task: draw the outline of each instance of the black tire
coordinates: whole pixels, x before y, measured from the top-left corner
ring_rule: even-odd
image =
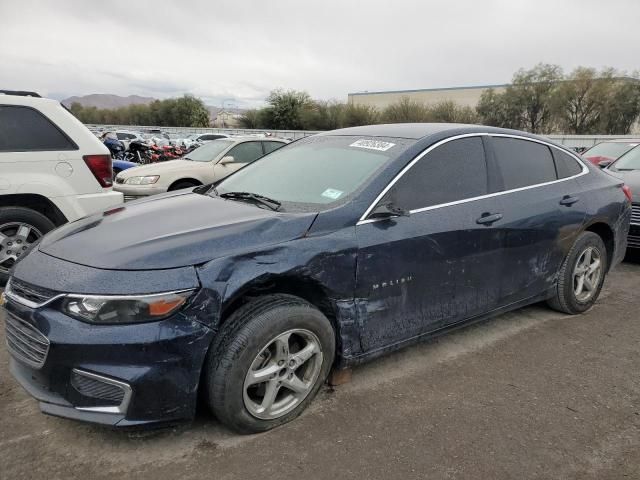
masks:
[[[190,181],[177,181],[169,187],[168,191],[172,191],[189,188],[192,188],[199,185],[200,184]]]
[[[0,232],[4,226],[14,223],[20,223],[25,224],[33,228],[43,235],[55,228],[54,223],[42,214],[29,208],[19,207],[0,207]],[[7,267],[0,265],[0,286],[4,286],[8,279]],[[0,245],[0,256],[6,247],[7,249],[11,247]],[[23,243],[22,247],[26,246]]]
[[[263,432],[288,422],[300,415],[312,400],[326,379],[333,362],[335,351],[335,334],[332,326],[326,317],[312,305],[297,297],[289,295],[267,295],[251,301],[244,305],[231,315],[211,346],[205,365],[204,378],[205,396],[211,410],[218,420],[239,433],[252,433]],[[321,365],[318,376],[304,399],[299,402],[295,408],[279,417],[272,419],[261,419],[251,414],[244,401],[244,382],[248,372],[257,357],[273,338],[293,329],[302,329],[312,332],[319,341],[322,353]]]
[[[577,239],[565,259],[560,269],[555,293],[553,297],[547,301],[548,305],[552,308],[561,312],[574,315],[582,313],[592,308],[599,296],[605,279],[608,268],[608,257],[606,247],[601,237],[593,232],[583,232]],[[581,300],[576,296],[574,288],[574,270],[578,261],[580,260],[584,252],[590,248],[595,249],[599,254],[601,265],[601,271],[592,294],[588,299]]]

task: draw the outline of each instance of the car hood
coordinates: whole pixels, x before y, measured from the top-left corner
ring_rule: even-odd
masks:
[[[179,159],[175,160],[144,165],[136,167],[134,171],[125,171],[118,175],[124,178],[128,178],[133,176],[160,175],[164,172],[166,173],[176,171],[180,171],[191,170],[195,168],[212,168],[212,162],[201,162]]]
[[[317,214],[313,213],[297,214],[276,212],[258,207],[251,204],[183,191],[177,191],[126,204],[63,226],[45,236],[39,246],[40,251],[54,257],[87,266],[104,269],[130,270],[166,269],[201,264],[218,257],[250,251],[257,248],[276,244],[304,236]]]
[[[618,171],[607,169],[607,172],[621,179],[630,187],[633,194],[634,202],[640,201],[640,170]]]

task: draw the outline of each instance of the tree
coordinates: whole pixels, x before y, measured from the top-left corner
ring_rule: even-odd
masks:
[[[380,114],[375,107],[367,105],[348,104],[345,109],[344,114],[344,121],[343,126],[346,127],[375,124],[380,123]]]
[[[492,126],[504,128],[512,128],[517,129],[521,128],[521,118],[516,108],[506,97],[503,93],[497,93],[494,89],[490,88],[482,93],[476,109],[478,115],[481,123]]]
[[[268,106],[264,110],[265,127],[272,129],[299,130],[304,128],[303,120],[309,109],[313,108],[313,104],[311,98],[307,92],[291,90],[286,91],[282,90],[275,90],[270,93],[267,99]]]
[[[303,122],[305,129],[312,130],[331,130],[339,128],[343,125],[346,105],[334,100],[329,101],[317,101],[313,102],[313,106],[305,111]]]
[[[399,100],[391,104],[385,108],[382,114],[382,118],[385,122],[394,123],[417,122],[425,122],[430,121],[430,113],[425,104],[412,100],[408,96],[404,96]]]
[[[554,92],[563,77],[561,68],[556,65],[539,63],[530,70],[521,69],[513,76],[512,83],[506,90],[505,95],[506,101],[512,104],[514,109],[520,118],[518,123],[525,129],[533,133],[545,133],[549,131],[551,126],[553,109],[552,102]]]
[[[584,134],[597,133],[600,122],[602,112],[606,104],[608,91],[613,79],[612,71],[608,70],[603,72],[599,75],[594,68],[577,67],[566,80],[560,83],[554,93],[554,109],[560,123],[560,127],[565,133]]]
[[[478,116],[474,109],[467,106],[461,106],[450,100],[443,100],[433,105],[428,108],[428,115],[429,121],[435,122],[452,123],[478,123]]]
[[[262,128],[260,121],[260,111],[255,109],[251,109],[246,111],[239,119],[240,125],[244,128],[251,129],[255,129]]]
[[[602,110],[600,117],[600,124],[598,128],[599,133],[618,135],[625,135],[630,133],[632,125],[634,124],[640,114],[640,81],[637,73],[629,78],[616,78],[610,85],[608,99]]]

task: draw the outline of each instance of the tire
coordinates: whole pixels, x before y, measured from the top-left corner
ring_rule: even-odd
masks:
[[[13,264],[28,248],[32,243],[51,230],[55,228],[54,223],[45,216],[38,212],[28,208],[20,207],[0,207],[0,238],[4,239],[0,241],[0,286],[4,286],[9,278],[8,272]],[[18,231],[20,225],[31,230],[24,238],[23,234],[26,230]],[[11,257],[7,257],[7,252],[11,252]]]
[[[196,183],[189,181],[177,181],[176,183],[172,184],[168,190],[169,191],[173,191],[183,189],[190,188],[200,185]]]
[[[550,307],[561,312],[574,315],[582,313],[592,308],[597,300],[602,288],[608,267],[608,259],[606,247],[600,236],[592,232],[583,232],[577,239],[565,259],[560,269],[555,294],[547,302]],[[599,261],[599,271],[596,278],[595,272],[587,275],[589,281],[583,280],[582,293],[578,294],[580,272],[585,269],[586,253],[590,250],[592,262],[597,254]],[[593,264],[586,272],[592,271]],[[592,288],[587,288],[588,284]]]
[[[205,365],[204,378],[205,395],[210,408],[219,421],[240,433],[254,433],[263,432],[293,420],[308,406],[327,377],[333,362],[335,351],[335,334],[332,326],[326,317],[312,305],[297,297],[289,295],[267,295],[256,299],[244,305],[231,315],[210,348]],[[261,374],[269,369],[277,369],[275,373],[249,387],[251,371]],[[291,361],[296,362],[295,355],[300,354],[298,360],[313,349],[315,341],[319,350],[298,366],[291,366]],[[272,408],[261,411],[271,387],[276,391]],[[296,393],[287,386],[295,381],[296,388],[305,386],[305,392]],[[281,354],[280,347],[284,342],[289,346],[288,355]]]

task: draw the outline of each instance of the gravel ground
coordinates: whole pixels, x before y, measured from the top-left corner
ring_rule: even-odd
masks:
[[[322,391],[308,412],[294,422],[269,433],[251,436],[238,436],[217,425],[206,412],[200,412],[193,423],[156,432],[130,434],[45,416],[9,375],[3,330],[0,337],[0,479],[81,479],[92,478],[181,479],[358,478],[409,479],[418,478],[495,479],[552,478],[599,479],[640,477],[640,262],[624,262],[609,277],[599,303],[587,314],[575,317],[559,314],[540,306],[529,307],[456,332],[354,369],[352,383]]]

